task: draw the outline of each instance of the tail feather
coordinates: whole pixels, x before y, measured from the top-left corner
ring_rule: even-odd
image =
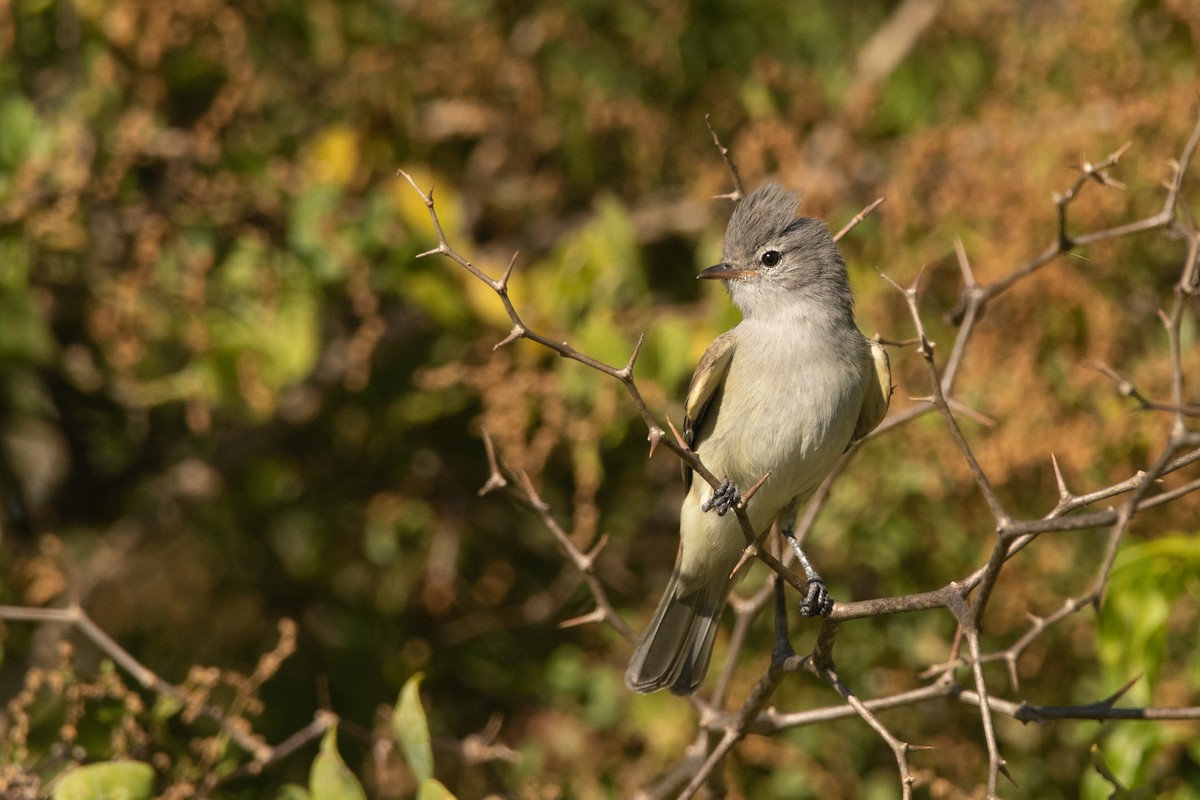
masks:
[[[649,692],[665,688],[678,695],[691,694],[701,683],[707,671],[718,626],[718,620],[727,596],[728,581],[718,581],[687,592],[676,569],[655,613],[636,647],[625,675],[625,683],[631,689],[641,692]]]

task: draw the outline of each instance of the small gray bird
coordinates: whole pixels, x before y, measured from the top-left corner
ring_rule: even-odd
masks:
[[[696,369],[686,399],[685,438],[709,470],[726,482],[717,490],[685,468],[686,496],[681,507],[680,546],[673,574],[657,610],[636,647],[625,676],[627,687],[644,693],[664,688],[683,696],[696,690],[707,672],[719,619],[746,539],[734,514],[726,513],[740,501],[738,486],[747,489],[769,472],[767,482],[749,499],[746,509],[754,530],[762,535],[776,519],[796,551],[810,586],[800,611],[808,616],[827,613],[832,604],[822,582],[791,535],[799,511],[849,445],[875,428],[886,414],[892,389],[888,357],[880,345],[866,338],[856,327],[846,265],[824,222],[798,216],[798,196],[769,182],[738,204],[726,230],[722,263],[702,271],[698,278],[723,280],[744,320],[712,342]]]

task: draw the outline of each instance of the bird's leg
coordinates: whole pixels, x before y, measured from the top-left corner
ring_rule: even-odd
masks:
[[[793,550],[805,574],[808,585],[807,594],[798,606],[801,615],[809,617],[827,615],[832,609],[834,600],[830,597],[824,582],[810,562],[796,538],[790,522],[785,525],[781,521],[780,528],[781,532]]]
[[[775,642],[772,652],[772,663],[780,665],[796,653],[788,636],[788,625],[784,584],[783,579],[776,574],[774,582],[775,616]]]
[[[703,511],[716,510],[718,516],[722,516],[741,502],[741,494],[737,487],[729,480],[725,480],[701,506]]]

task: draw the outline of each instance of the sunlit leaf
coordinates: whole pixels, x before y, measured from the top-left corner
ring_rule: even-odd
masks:
[[[1099,654],[1113,684],[1145,672],[1146,679],[1133,687],[1129,698],[1134,702],[1145,702],[1168,651],[1168,622],[1175,600],[1186,592],[1196,592],[1200,587],[1200,540],[1194,534],[1180,533],[1125,547],[1119,554],[1110,577],[1106,599],[1101,616]]]
[[[59,780],[52,794],[53,800],[147,800],[153,796],[155,772],[149,764],[131,761],[93,763],[74,769]]]
[[[421,780],[430,779],[433,774],[433,761],[427,722],[419,693],[420,684],[424,676],[420,672],[407,679],[402,689],[393,712],[393,734],[415,775]]]
[[[427,778],[421,782],[417,800],[456,800],[455,795],[448,790],[442,783],[432,778]]]
[[[183,707],[182,703],[176,699],[164,694],[160,694],[156,698],[151,714],[153,718],[160,721],[164,721],[176,715]]]
[[[366,795],[361,785],[353,773],[344,762],[337,749],[336,725],[331,725],[323,736],[318,754],[314,760],[310,771],[309,791],[313,800],[366,800]]]

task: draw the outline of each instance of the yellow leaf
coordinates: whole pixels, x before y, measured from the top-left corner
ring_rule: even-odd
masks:
[[[317,133],[305,146],[300,161],[304,181],[309,184],[326,184],[343,188],[353,177],[358,167],[361,153],[358,133],[347,126],[338,124],[326,127]]]

